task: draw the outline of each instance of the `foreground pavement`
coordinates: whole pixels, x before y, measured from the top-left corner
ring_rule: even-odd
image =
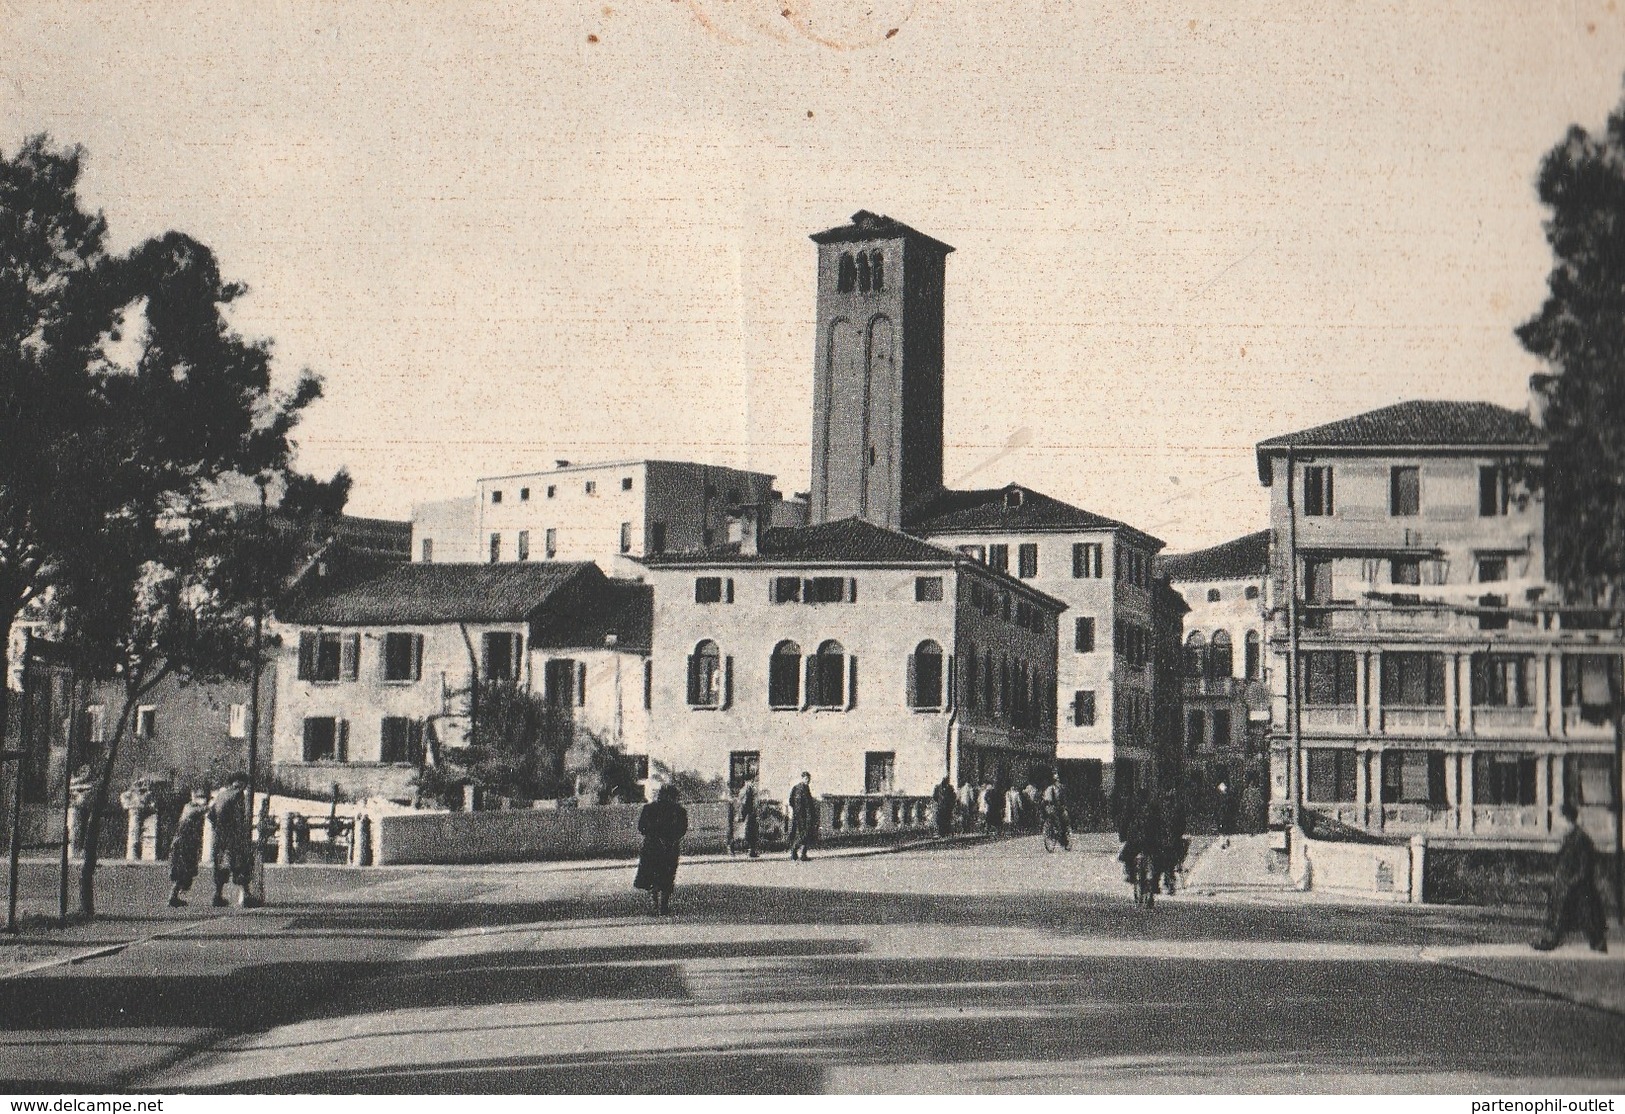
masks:
[[[629,865],[354,870],[325,890],[297,868],[272,878],[272,908],[197,921],[107,956],[6,979],[0,1052],[11,1089],[315,1092],[1328,1091],[1618,1091],[1625,1085],[1625,1017],[1601,1006],[1625,1004],[1621,961],[1570,948],[1546,957],[1528,952],[1532,916],[1436,907],[1347,907],[1290,899],[1183,897],[1135,908],[1108,853],[1044,854],[1033,839],[886,856],[685,863],[671,919],[648,918]]]

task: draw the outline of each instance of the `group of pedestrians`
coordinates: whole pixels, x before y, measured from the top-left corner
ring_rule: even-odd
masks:
[[[187,904],[182,895],[189,892],[199,872],[203,856],[205,820],[212,828],[213,907],[224,907],[229,905],[223,891],[228,882],[239,888],[239,904],[249,908],[259,903],[251,891],[253,867],[253,843],[247,796],[249,781],[247,774],[239,772],[211,796],[206,789],[194,789],[187,804],[183,808],[170,846],[170,876],[172,885],[168,902],[169,907],[181,907]]]
[[[1168,789],[1159,798],[1146,790],[1128,798],[1119,818],[1119,837],[1123,844],[1119,857],[1124,867],[1126,881],[1133,885],[1143,885],[1151,892],[1175,893],[1175,874],[1184,862],[1189,849],[1184,806],[1176,790]]]
[[[944,837],[954,832],[955,820],[961,833],[1014,834],[1039,831],[1046,819],[1056,808],[1064,808],[1064,797],[1057,772],[1052,774],[1049,784],[1041,791],[1031,778],[1024,787],[1012,783],[1002,788],[998,782],[987,780],[979,784],[969,779],[962,781],[957,793],[946,776],[933,792],[936,831]]]

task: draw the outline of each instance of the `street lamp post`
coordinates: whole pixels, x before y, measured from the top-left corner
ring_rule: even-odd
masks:
[[[251,697],[247,760],[248,784],[246,798],[249,829],[254,835],[250,870],[252,887],[257,891],[253,897],[263,902],[262,833],[259,828],[259,814],[256,806],[258,742],[260,726],[264,609],[264,566],[267,542],[268,502],[267,489],[270,477],[263,472],[255,478],[259,489],[259,542],[256,556]]]
[[[618,636],[616,632],[607,632],[604,637],[605,648],[612,654],[615,667],[615,714],[614,729],[615,745],[620,748],[623,744],[623,717],[621,671],[621,658],[617,651],[618,643]]]

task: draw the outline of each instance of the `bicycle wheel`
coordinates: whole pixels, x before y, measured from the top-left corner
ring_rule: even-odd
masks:
[[[1043,830],[1043,843],[1046,853],[1053,853],[1058,841],[1053,826],[1046,823]]]

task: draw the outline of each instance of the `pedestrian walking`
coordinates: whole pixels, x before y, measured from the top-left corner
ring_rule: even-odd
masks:
[[[977,830],[979,789],[971,780],[967,779],[960,785],[959,800],[961,831],[966,834],[972,834]]]
[[[945,776],[933,791],[934,819],[938,837],[946,837],[951,833],[957,796],[949,778]]]
[[[1183,805],[1176,790],[1170,788],[1165,793],[1156,812],[1157,827],[1153,852],[1153,866],[1155,874],[1152,880],[1152,888],[1171,895],[1175,894],[1175,873],[1186,857],[1189,844],[1186,838],[1186,823]]]
[[[1070,849],[1070,819],[1066,805],[1064,790],[1058,769],[1052,772],[1052,780],[1043,792],[1041,800],[1041,825],[1048,825],[1055,839],[1061,846]]]
[[[1595,876],[1597,853],[1592,839],[1578,824],[1578,809],[1571,801],[1561,806],[1561,815],[1568,825],[1557,853],[1553,884],[1549,896],[1547,916],[1543,933],[1532,945],[1536,950],[1547,951],[1556,948],[1571,928],[1582,928],[1593,951],[1606,953],[1606,924]]]
[[[246,794],[248,785],[248,774],[239,772],[233,775],[227,785],[218,790],[208,805],[207,814],[213,828],[214,907],[225,907],[228,903],[224,896],[224,888],[228,881],[240,888],[239,904],[247,908],[258,904],[249,891],[253,865],[253,860]]]
[[[810,773],[804,771],[799,782],[790,790],[788,803],[790,814],[790,858],[804,860],[808,859],[810,846],[815,842],[818,822],[818,807],[810,788]]]
[[[756,787],[754,781],[747,781],[741,788],[735,803],[735,835],[743,841],[750,858],[758,858],[760,849],[760,821]],[[733,846],[730,842],[730,853]]]
[[[188,903],[180,896],[188,892],[195,880],[201,861],[203,833],[209,798],[206,790],[194,789],[180,814],[170,847],[170,875],[172,887],[168,902],[169,907],[182,907]]]
[[[638,831],[643,837],[634,887],[650,893],[654,915],[667,915],[679,861],[681,841],[688,828],[688,814],[679,802],[678,793],[674,786],[668,785],[660,788],[655,801],[643,806],[638,821]]]
[[[1257,773],[1248,773],[1241,793],[1238,807],[1240,827],[1247,833],[1252,834],[1262,831],[1265,826],[1265,816],[1266,806],[1263,793]]]
[[[981,788],[979,801],[984,829],[989,835],[997,833],[999,823],[1000,797],[992,781],[986,781]]]
[[[1005,826],[1007,833],[1014,835],[1024,828],[1023,803],[1020,791],[1013,783],[1004,793]]]

